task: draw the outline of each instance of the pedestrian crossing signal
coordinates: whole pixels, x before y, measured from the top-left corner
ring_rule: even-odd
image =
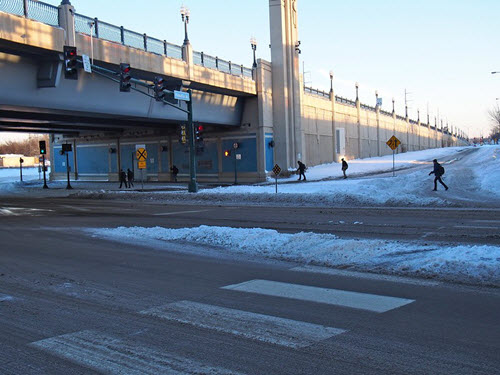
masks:
[[[224,152],[224,156],[227,157],[229,157],[231,155],[231,151],[229,150],[225,150]]]

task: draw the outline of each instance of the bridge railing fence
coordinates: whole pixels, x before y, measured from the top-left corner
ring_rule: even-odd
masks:
[[[97,18],[92,18],[81,14],[75,13],[75,31],[95,37],[131,47],[177,59],[182,60],[182,47],[168,42],[126,29],[122,26],[118,26],[102,21]],[[20,16],[24,16],[31,19],[54,26],[59,26],[59,8],[53,5],[34,0],[0,0],[0,11]],[[194,52],[194,58],[195,64],[200,65],[234,75],[252,78],[252,69],[221,59],[203,54],[203,52]]]
[[[0,11],[20,16],[24,16],[31,19],[54,26],[59,26],[59,14],[58,7],[50,4],[32,0],[0,0]]]

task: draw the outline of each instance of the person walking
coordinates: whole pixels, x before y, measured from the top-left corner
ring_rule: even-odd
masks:
[[[345,160],[344,158],[341,159],[342,163],[342,170],[344,178],[345,179],[347,178],[346,173],[347,168],[348,170],[348,164]]]
[[[120,184],[119,188],[121,189],[123,184],[125,184],[125,188],[128,188],[127,180],[127,176],[125,171],[122,170],[124,169],[120,169],[119,180],[120,178]]]
[[[448,190],[448,186],[442,181],[441,177],[445,172],[444,167],[443,167],[438,163],[437,159],[433,159],[434,166],[433,171],[430,172],[429,175],[433,174],[435,175],[434,182],[434,187],[433,191],[437,191],[437,183],[438,181],[444,186],[446,191]]]
[[[175,183],[176,181],[177,183],[177,175],[179,171],[177,167],[174,164],[171,169],[173,178]]]
[[[305,171],[306,167],[306,165],[300,161],[297,162],[299,166],[297,170],[299,173],[299,177],[298,181],[301,181],[303,175],[303,180],[306,181]]]
[[[133,187],[134,186],[133,181],[134,183],[134,172],[128,168],[127,171],[127,178],[129,187]]]

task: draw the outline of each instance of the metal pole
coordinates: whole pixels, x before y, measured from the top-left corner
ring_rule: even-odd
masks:
[[[277,195],[278,189],[278,182],[277,184],[278,179],[277,177],[279,176],[275,175],[275,192]]]
[[[188,185],[188,192],[198,192],[198,185],[196,179],[196,164],[195,143],[194,126],[193,122],[192,95],[192,90],[188,89],[187,91],[189,95],[189,101],[187,101],[188,119],[189,138],[190,160],[190,181]]]
[[[393,150],[393,177],[395,177],[395,150]]]
[[[236,152],[236,148],[234,151],[234,170],[235,178],[234,185],[237,185],[237,165]]]
[[[70,184],[70,173],[69,158],[69,154],[66,150],[65,155],[66,153],[66,158],[67,176],[67,185],[66,189],[72,189],[72,188]]]
[[[141,191],[144,191],[144,186],[143,171],[145,169],[141,169]]]
[[[46,177],[45,160],[45,156],[46,155],[42,154],[42,161],[43,167],[42,165],[43,171],[43,175],[44,183],[43,188],[46,189],[48,188],[46,181]]]
[[[20,158],[20,180],[22,183],[23,179],[22,172],[22,166],[23,160],[24,159]]]

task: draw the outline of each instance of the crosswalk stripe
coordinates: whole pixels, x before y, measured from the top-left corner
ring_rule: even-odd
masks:
[[[179,322],[247,338],[294,348],[306,347],[320,341],[345,332],[344,330],[315,324],[233,309],[189,301],[181,301],[146,310],[140,313],[158,317],[167,320]]]
[[[391,282],[409,284],[415,285],[434,286],[441,285],[442,283],[438,281],[431,280],[417,279],[401,276],[360,272],[348,270],[344,270],[327,267],[307,265],[291,268],[290,271],[325,274],[328,275],[352,277],[366,279],[387,281]]]
[[[151,348],[147,348],[142,344],[134,345],[116,337],[89,330],[54,337],[31,343],[32,346],[42,350],[92,369],[109,374],[148,375],[166,374],[171,375],[216,374],[227,375],[238,375],[243,374],[218,367],[207,366],[196,361]]]
[[[366,310],[381,313],[400,307],[413,302],[415,300],[409,299],[378,295],[347,291],[280,282],[264,280],[252,280],[243,283],[225,286],[221,289],[225,289],[258,294],[295,299],[328,304]]]

